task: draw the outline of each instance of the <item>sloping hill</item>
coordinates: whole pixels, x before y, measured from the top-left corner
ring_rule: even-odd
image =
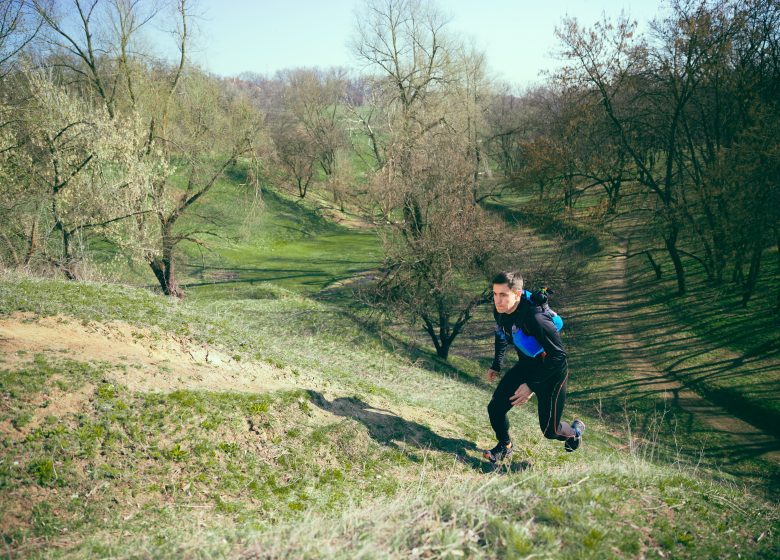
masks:
[[[540,436],[531,407],[511,412],[518,452],[509,469],[489,473],[477,450],[492,443],[485,411],[491,388],[478,379],[479,365],[463,360],[456,376],[452,368],[426,369],[333,307],[277,288],[265,288],[260,299],[172,302],[140,290],[108,285],[63,283],[5,274],[0,281],[0,423],[2,430],[0,521],[7,554],[24,557],[460,557],[766,557],[778,555],[778,508],[730,476],[709,473],[684,461],[662,464],[646,460],[597,417],[585,416],[589,429],[585,447],[572,455]]]

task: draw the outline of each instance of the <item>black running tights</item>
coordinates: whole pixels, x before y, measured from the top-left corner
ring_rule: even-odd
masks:
[[[575,432],[567,422],[562,422],[561,418],[566,398],[566,384],[568,376],[568,371],[561,375],[553,377],[541,382],[527,381],[529,369],[541,368],[541,360],[532,362],[523,359],[505,373],[498,385],[487,408],[491,424],[495,432],[498,441],[505,444],[510,443],[509,424],[507,414],[513,406],[509,400],[521,384],[527,383],[536,396],[538,407],[539,426],[545,437],[549,439],[565,440],[576,435]]]

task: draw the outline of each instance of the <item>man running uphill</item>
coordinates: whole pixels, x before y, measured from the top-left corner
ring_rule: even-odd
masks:
[[[485,457],[495,463],[509,456],[512,452],[507,413],[512,407],[526,403],[535,392],[537,397],[539,425],[546,438],[564,441],[565,451],[574,451],[579,447],[585,426],[579,419],[570,424],[560,421],[565,402],[568,373],[567,357],[553,319],[554,314],[544,302],[523,291],[523,279],[518,272],[500,272],[491,281],[495,306],[494,317],[496,322],[495,349],[494,361],[487,373],[488,381],[496,379],[501,368],[508,344],[512,343],[518,353],[518,363],[504,374],[497,387],[487,408],[491,424],[499,443],[492,449],[483,453]],[[515,341],[515,335],[520,331],[534,337],[544,351],[532,358],[521,352]]]

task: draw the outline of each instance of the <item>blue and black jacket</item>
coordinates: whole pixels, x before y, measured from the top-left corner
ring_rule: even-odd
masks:
[[[519,361],[529,361],[528,375],[534,378],[529,381],[543,381],[552,377],[557,378],[565,374],[568,368],[567,361],[567,356],[562,343],[558,329],[553,321],[554,314],[547,305],[537,305],[530,300],[527,292],[524,292],[520,302],[514,312],[510,314],[498,313],[494,307],[493,312],[496,323],[495,332],[495,351],[492,369],[498,372],[502,367],[507,347],[511,344],[516,348]],[[541,354],[533,358],[523,354],[514,342],[515,334],[518,330],[535,338],[544,350]]]

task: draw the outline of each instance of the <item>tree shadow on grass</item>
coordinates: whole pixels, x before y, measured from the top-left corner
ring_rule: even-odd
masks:
[[[351,305],[341,307],[339,313],[343,316],[361,326],[365,332],[371,333],[382,345],[386,350],[395,355],[401,355],[405,357],[415,366],[446,378],[470,385],[492,393],[494,387],[485,381],[479,376],[474,375],[439,357],[429,346],[425,346],[414,340],[405,340],[393,333],[391,329],[384,330],[375,326],[372,322],[359,315],[360,305],[354,303],[355,297],[351,296]],[[330,304],[334,301],[329,297],[322,297],[321,293],[316,299]],[[491,322],[490,329],[491,341],[493,331]],[[492,360],[492,341],[491,343],[491,362]],[[459,340],[463,340],[463,336]]]
[[[421,460],[420,456],[410,448],[415,447],[422,450],[439,451],[454,455],[457,461],[481,473],[495,472],[495,467],[488,462],[474,457],[468,453],[478,451],[475,444],[468,440],[443,437],[424,425],[404,419],[390,410],[376,408],[356,397],[341,397],[328,401],[319,391],[307,390],[311,402],[323,410],[337,416],[354,419],[364,425],[373,439],[382,445],[402,451],[407,457],[416,462]],[[525,462],[520,462],[515,466],[509,465],[508,469],[512,472],[519,472],[531,466]]]

